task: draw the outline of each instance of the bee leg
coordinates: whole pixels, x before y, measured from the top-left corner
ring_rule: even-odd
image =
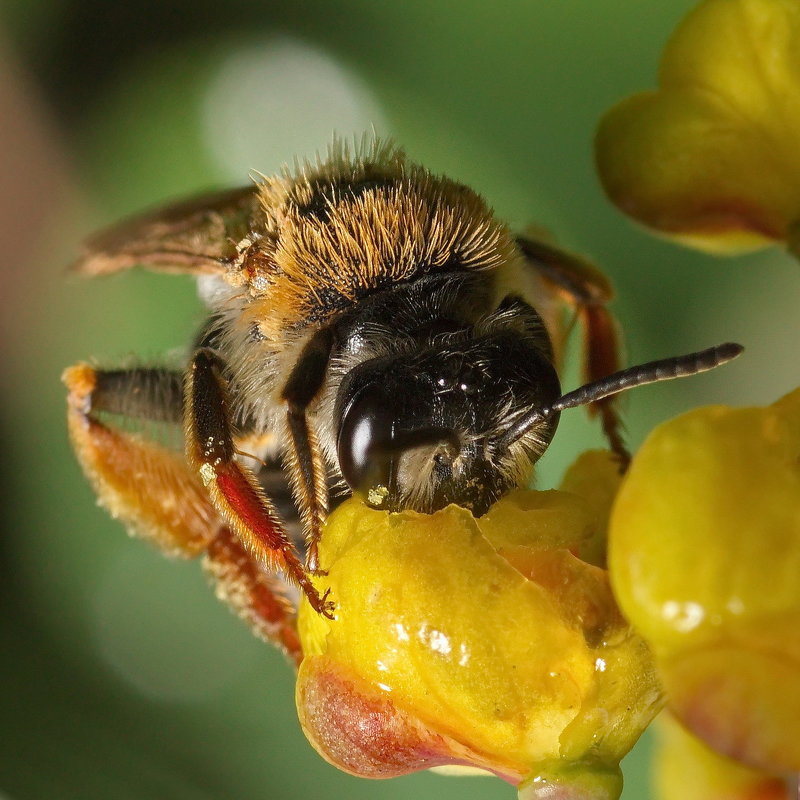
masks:
[[[134,533],[152,542],[168,556],[190,558],[205,552],[205,568],[216,582],[216,591],[251,628],[256,635],[281,647],[294,662],[300,661],[301,652],[296,630],[295,611],[284,587],[258,567],[218,516],[200,480],[189,470],[183,455],[129,432],[112,427],[97,418],[98,411],[154,421],[180,422],[183,411],[182,374],[156,369],[97,371],[85,363],[68,368],[62,377],[68,389],[68,428],[76,456],[98,495],[99,502]]]
[[[614,298],[614,291],[609,281],[597,267],[587,260],[536,240],[522,237],[516,239],[528,263],[536,272],[550,291],[574,309],[583,333],[583,348],[582,376],[585,383],[596,381],[620,369],[621,338],[617,321],[606,305]],[[608,397],[591,404],[589,410],[591,414],[600,416],[603,430],[611,449],[618,457],[624,469],[630,461],[630,454],[625,445],[622,433],[622,425],[615,402],[616,397]]]
[[[228,408],[227,389],[222,374],[223,364],[212,350],[202,348],[195,353],[187,374],[185,402],[185,428],[187,461],[204,484],[214,506],[255,559],[270,569],[283,571],[287,578],[299,586],[314,609],[328,617],[332,614],[332,602],[318,593],[304,567],[273,505],[250,470],[237,462]]]
[[[208,546],[204,560],[204,570],[214,580],[216,596],[226,603],[248,624],[255,635],[267,642],[278,646],[298,665],[302,659],[302,649],[297,631],[295,606],[287,596],[285,584],[278,579],[265,573],[229,527],[223,526]]]
[[[319,567],[317,547],[327,513],[329,497],[326,468],[316,433],[309,422],[306,410],[323,385],[333,342],[333,334],[330,328],[323,328],[314,335],[305,346],[283,389],[282,398],[288,405],[287,424],[291,445],[287,455],[287,465],[293,491],[300,514],[307,542],[306,555],[306,568],[313,573],[325,574]]]
[[[182,380],[180,374],[152,370],[96,371],[87,364],[79,364],[66,369],[62,378],[68,389],[68,429],[76,456],[97,494],[99,503],[135,533],[151,541],[167,554],[173,556],[194,557],[206,549],[220,521],[201,484],[188,470],[183,456],[143,437],[107,424],[97,415],[101,412],[165,422],[170,416],[180,419],[182,404]]]

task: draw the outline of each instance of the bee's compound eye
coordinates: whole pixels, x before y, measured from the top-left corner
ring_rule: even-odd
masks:
[[[391,463],[390,448],[394,423],[392,410],[382,389],[372,382],[361,389],[348,404],[342,417],[337,439],[337,452],[341,473],[352,490],[366,492],[381,487],[388,490]]]

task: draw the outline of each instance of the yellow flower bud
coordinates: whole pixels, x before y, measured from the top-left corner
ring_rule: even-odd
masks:
[[[621,787],[618,764],[660,707],[661,696],[647,647],[621,617],[610,590],[607,571],[579,559],[573,552],[594,539],[603,523],[593,511],[602,502],[559,491],[539,492],[518,491],[499,501],[481,520],[453,505],[433,515],[377,512],[353,498],[332,514],[320,544],[320,557],[329,574],[317,580],[320,591],[329,588],[336,603],[335,620],[324,619],[304,603],[299,617],[305,656],[298,675],[297,700],[301,722],[309,739],[325,758],[346,771],[368,777],[386,777],[447,764],[479,766],[521,787],[521,797],[558,797],[617,798]],[[585,468],[596,470],[601,483],[607,478],[609,459],[585,461]]]
[[[718,754],[689,733],[666,713],[657,721],[658,740],[653,763],[656,800],[795,800],[790,794],[788,783],[779,775],[749,768]]]
[[[634,95],[611,109],[601,121],[596,138],[597,167],[605,189],[612,201],[633,218],[686,244],[717,253],[744,251],[783,240],[796,249],[800,219],[800,68],[800,4],[794,0],[706,0],[698,5],[676,30],[663,53],[658,90]]]
[[[800,388],[767,408],[704,407],[657,427],[639,451],[620,490],[611,519],[609,555],[615,593],[625,614],[653,647],[672,711],[688,728],[719,751],[741,761],[768,770],[800,771]]]

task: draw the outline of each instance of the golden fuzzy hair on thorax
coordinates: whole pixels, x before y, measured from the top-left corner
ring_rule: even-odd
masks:
[[[256,273],[250,283],[255,298],[264,298],[268,318],[260,325],[267,337],[308,322],[322,324],[337,312],[347,308],[367,293],[438,270],[490,270],[517,257],[513,236],[494,216],[482,198],[467,187],[408,162],[403,151],[390,143],[375,141],[351,148],[339,141],[330,146],[327,159],[299,165],[277,177],[263,179],[258,188],[266,228],[249,267]]]

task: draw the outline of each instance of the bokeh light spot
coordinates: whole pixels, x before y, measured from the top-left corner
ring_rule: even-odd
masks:
[[[335,133],[344,137],[360,136],[365,132],[386,133],[387,127],[380,109],[368,88],[360,78],[329,55],[310,45],[291,38],[278,38],[236,50],[223,62],[209,86],[203,110],[205,136],[210,153],[225,177],[239,180],[250,170],[255,169],[266,174],[276,172],[293,154],[302,157],[324,151]]]

